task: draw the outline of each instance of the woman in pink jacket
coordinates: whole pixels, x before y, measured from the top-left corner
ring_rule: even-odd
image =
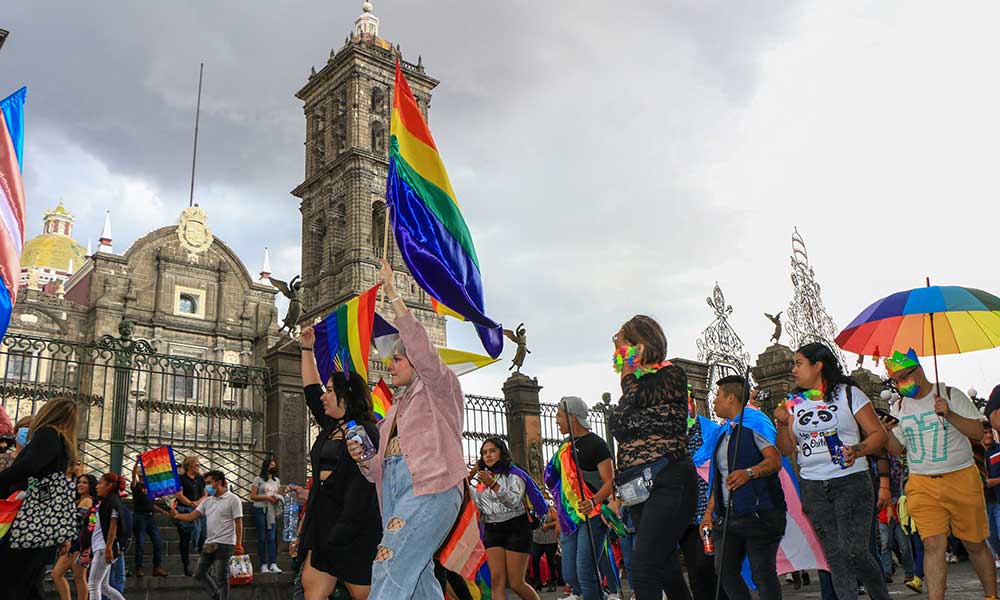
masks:
[[[425,329],[408,309],[394,287],[391,267],[384,260],[379,276],[393,313],[400,337],[388,367],[393,386],[405,386],[379,425],[380,440],[377,454],[368,461],[360,461],[361,449],[355,442],[348,443],[351,454],[359,463],[365,476],[375,484],[380,502],[384,532],[373,566],[370,600],[439,600],[444,594],[434,574],[433,556],[450,531],[459,513],[467,472],[461,446],[464,398],[456,374],[442,362]]]

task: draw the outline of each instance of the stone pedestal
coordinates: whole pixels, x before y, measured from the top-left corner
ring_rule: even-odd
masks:
[[[265,363],[270,372],[270,384],[267,397],[265,416],[266,446],[280,464],[283,481],[302,484],[306,481],[308,466],[307,453],[308,431],[307,411],[303,391],[299,347],[293,344],[283,349],[271,348],[265,356]]]
[[[751,370],[754,380],[761,391],[766,391],[769,395],[767,400],[759,403],[760,409],[772,417],[776,404],[785,400],[787,396],[795,387],[792,371],[794,364],[794,352],[786,346],[775,343],[758,356],[756,364]]]
[[[886,387],[881,378],[868,369],[862,368],[857,368],[850,375],[870,400],[875,408],[880,408],[888,411],[888,402],[881,400],[881,393]]]
[[[508,406],[507,419],[509,445],[514,461],[523,466],[537,481],[541,482],[544,466],[542,458],[539,392],[542,388],[535,379],[520,373],[514,373],[505,382],[502,389]]]
[[[702,362],[681,358],[673,358],[669,361],[682,368],[687,375],[688,383],[692,386],[692,390],[695,401],[696,411],[703,416],[709,416],[709,412],[706,404],[708,396],[708,386],[710,382],[707,381],[709,370],[709,365]]]

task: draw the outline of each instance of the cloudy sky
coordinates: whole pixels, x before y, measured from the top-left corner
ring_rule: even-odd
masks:
[[[754,357],[766,347],[772,326],[761,314],[785,309],[792,295],[789,258],[793,226],[804,235],[829,313],[842,327],[874,299],[931,280],[1000,292],[1000,275],[989,239],[997,213],[996,139],[1000,139],[1000,85],[995,78],[1000,4],[967,2],[943,15],[939,3],[689,1],[671,2],[375,0],[383,34],[441,81],[432,101],[431,125],[476,242],[486,285],[488,311],[507,325],[526,322],[532,351],[524,371],[539,378],[546,401],[574,393],[592,402],[617,385],[610,367],[610,337],[627,317],[640,312],[656,316],[667,330],[671,356],[696,357],[696,339],[714,317],[705,300],[717,281],[735,310],[731,321]],[[234,247],[254,273],[264,244],[270,245],[275,273],[298,273],[301,238],[297,200],[288,193],[302,180],[304,120],[294,93],[342,42],[360,11],[360,2],[342,0],[115,2],[7,2],[0,23],[12,32],[0,54],[0,95],[29,85],[25,173],[31,236],[40,232],[40,214],[61,199],[77,216],[77,239],[97,238],[105,209],[113,212],[115,246],[120,250],[146,231],[174,222],[187,201],[198,62],[206,62],[195,198],[207,210],[214,233]],[[999,350],[941,360],[944,380],[985,393],[999,380]],[[466,392],[497,395],[507,367],[497,365],[464,378]],[[476,351],[478,342],[466,325],[450,325],[450,345]]]

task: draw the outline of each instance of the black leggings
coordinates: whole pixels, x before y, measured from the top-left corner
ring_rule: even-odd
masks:
[[[661,600],[663,592],[672,600],[691,600],[691,595],[682,573],[679,556],[678,546],[692,520],[697,507],[697,475],[691,458],[685,458],[667,466],[655,477],[650,497],[642,504],[630,507],[636,529],[636,538],[632,558],[632,577],[637,600]]]
[[[561,561],[556,558],[558,544],[539,544],[533,542],[531,550],[531,566],[539,586],[546,584],[541,580],[540,560],[543,555],[547,557],[547,563],[549,567],[550,575],[549,585],[554,585],[558,582],[562,581],[561,568]]]

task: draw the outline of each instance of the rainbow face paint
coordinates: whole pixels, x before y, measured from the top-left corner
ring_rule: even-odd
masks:
[[[919,387],[914,380],[911,378],[899,382],[896,384],[897,390],[901,397],[910,398],[916,398],[919,392]]]

